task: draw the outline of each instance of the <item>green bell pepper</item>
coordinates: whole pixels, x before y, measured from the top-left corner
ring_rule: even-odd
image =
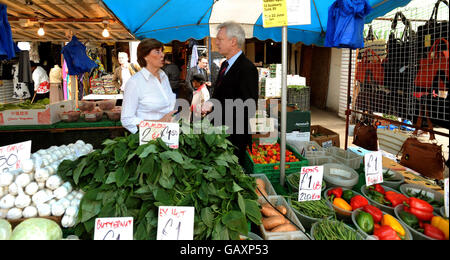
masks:
[[[402,211],[400,213],[399,211],[399,216],[403,222],[404,222],[409,226],[415,229],[419,227],[419,222],[418,218],[414,215],[408,212]]]
[[[345,190],[344,192],[343,190],[342,198],[348,202],[350,202],[351,198],[355,195],[354,194],[352,190]]]
[[[372,215],[368,213],[361,211],[356,218],[356,221],[361,230],[370,235],[373,232],[374,228],[374,221]]]

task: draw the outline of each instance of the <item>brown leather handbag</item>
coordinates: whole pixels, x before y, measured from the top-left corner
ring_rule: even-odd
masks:
[[[405,141],[400,152],[402,153],[400,164],[413,170],[428,178],[442,180],[444,176],[445,162],[441,145],[436,144],[435,140],[435,136],[433,132],[430,132],[430,142],[427,143],[419,141],[417,137],[418,129],[416,126],[416,130],[413,132],[412,136]],[[420,115],[417,121],[417,126],[422,126],[422,118]],[[428,127],[432,130],[433,128],[431,121],[427,116]]]
[[[376,126],[359,122],[355,125],[354,134],[353,144],[370,151],[378,151],[378,143],[377,130]]]

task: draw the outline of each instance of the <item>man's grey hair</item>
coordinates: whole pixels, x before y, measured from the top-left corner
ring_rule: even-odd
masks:
[[[233,39],[231,38],[236,38],[237,40],[238,46],[242,49],[245,43],[245,32],[241,25],[235,22],[231,21],[220,24],[218,27],[218,31],[219,31],[224,28],[226,29],[226,33],[228,38]]]

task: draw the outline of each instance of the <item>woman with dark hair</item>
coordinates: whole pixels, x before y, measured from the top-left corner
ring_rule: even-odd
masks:
[[[138,132],[138,125],[143,121],[171,122],[172,116],[176,111],[174,109],[176,101],[176,96],[173,92],[167,76],[161,68],[164,66],[164,59],[163,44],[155,39],[145,39],[138,44],[137,54],[138,62],[142,69],[133,76],[127,83],[125,89],[122,110],[121,121],[123,126],[133,134]]]

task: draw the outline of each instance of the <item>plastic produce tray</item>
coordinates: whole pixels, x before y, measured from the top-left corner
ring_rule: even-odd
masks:
[[[347,166],[340,163],[334,164],[336,163],[331,163],[327,164],[323,164],[324,168],[323,178],[327,183],[328,187],[341,187],[349,189],[353,189],[354,186],[358,184],[359,178],[359,174],[353,169]]]
[[[286,141],[287,144],[291,146],[294,150],[300,154],[302,154],[302,152],[323,151],[325,150],[316,142],[314,141],[303,141],[289,140],[289,138],[287,138]]]
[[[261,223],[260,227],[261,235],[264,240],[310,240],[305,234],[305,230],[303,226],[297,217],[293,210],[287,202],[282,196],[269,196],[267,199],[274,207],[282,205],[285,206],[287,210],[287,214],[285,215],[299,227],[301,228],[301,230],[288,232],[268,232]],[[262,197],[258,198],[258,203],[261,205],[268,202]]]
[[[342,163],[354,169],[359,169],[361,164],[363,160],[363,157],[358,155],[358,154],[351,152],[353,151],[347,150],[347,151],[337,147],[330,147],[325,149],[327,152],[337,160]]]
[[[289,104],[293,104],[297,105],[299,110],[304,111],[309,111],[310,109],[310,88],[308,87],[300,88],[302,89],[290,88],[288,86],[287,91],[287,103]]]

